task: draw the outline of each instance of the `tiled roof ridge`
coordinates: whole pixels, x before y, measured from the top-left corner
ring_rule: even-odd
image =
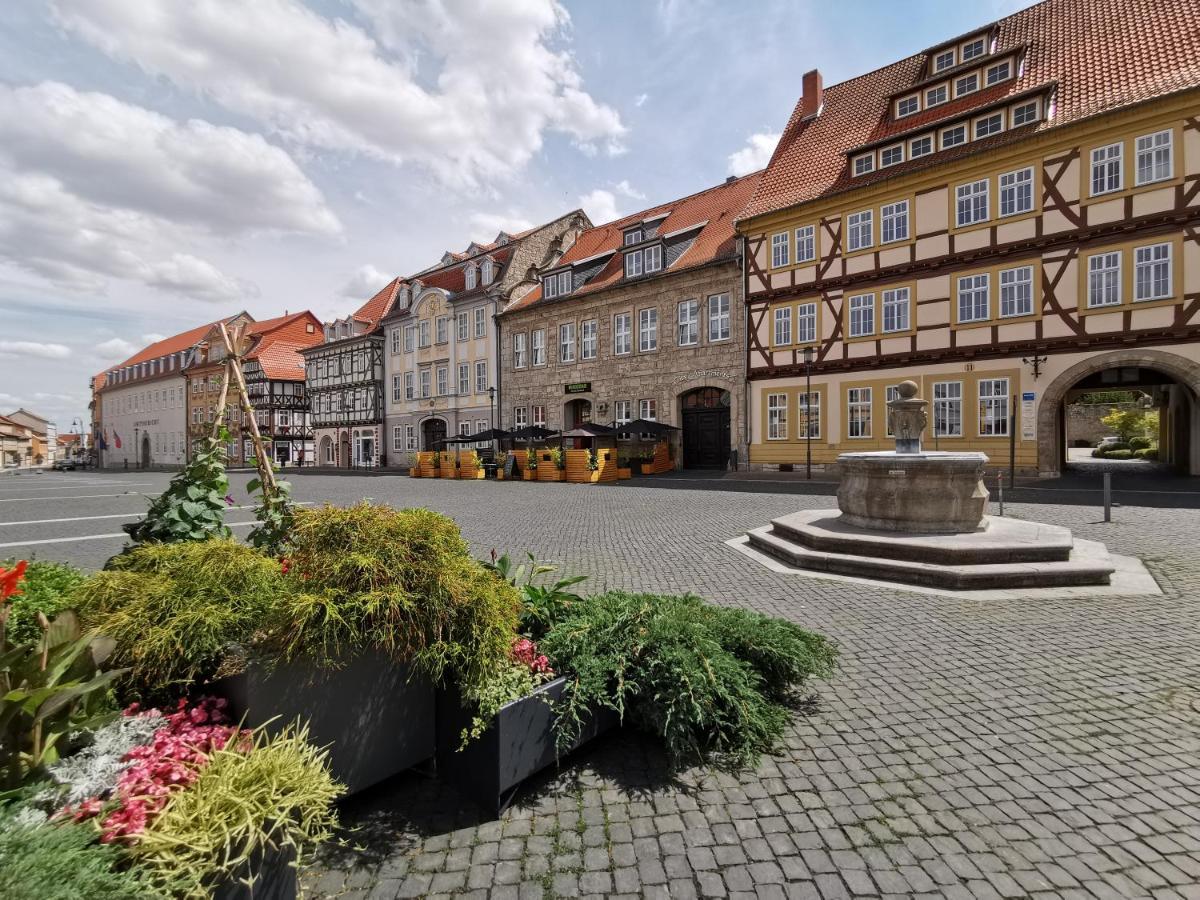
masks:
[[[581,235],[614,227],[618,228],[622,227],[620,223],[631,222],[639,222],[651,217],[651,214],[681,206],[705,195],[730,188],[734,185],[749,178],[761,176],[766,168],[761,168],[740,176],[730,176],[718,183],[684,196],[663,202],[634,213],[597,225],[585,230]]]
[[[439,263],[408,276],[400,276],[399,280],[406,283],[418,280],[425,281],[429,276],[461,266],[468,262],[490,255],[498,251],[507,252],[514,244],[555,223],[574,214],[583,212],[582,208],[577,207],[546,221],[516,234],[509,234],[510,241],[502,245],[497,244],[479,245],[484,248],[473,255],[446,251],[457,258],[452,262],[443,264]]]

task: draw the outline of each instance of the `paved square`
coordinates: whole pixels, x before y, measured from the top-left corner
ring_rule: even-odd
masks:
[[[329,851],[304,874],[310,894],[323,897],[475,896],[496,898],[601,895],[692,897],[1200,897],[1200,510],[1123,507],[1109,526],[1089,507],[1009,504],[1008,513],[1060,525],[1144,561],[1165,591],[1160,597],[1055,600],[977,600],[895,591],[769,571],[723,542],[794,509],[830,505],[832,498],[704,490],[306,476],[294,479],[299,499],[345,503],[359,498],[439,509],[458,520],[477,553],[527,550],[591,579],[587,586],[687,592],[789,618],[831,635],[842,647],[841,668],[797,721],[784,747],[753,772],[735,776],[695,770],[669,780],[654,743],[635,734],[616,733],[529,785],[501,821],[489,822],[434,781],[410,773],[346,806],[347,848]],[[11,527],[12,522],[137,512],[140,498],[13,500],[68,495],[154,489],[162,475],[83,475],[99,484],[59,489],[71,475],[0,485],[0,544],[117,531],[121,518]],[[117,538],[0,549],[98,564],[121,545]]]

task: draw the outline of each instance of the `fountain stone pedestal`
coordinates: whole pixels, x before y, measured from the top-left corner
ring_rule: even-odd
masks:
[[[775,520],[769,526],[748,532],[749,545],[800,568],[946,588],[981,589],[1107,584],[1115,568],[1103,545],[1087,542],[1077,546],[1067,528],[987,515],[988,492],[982,479],[987,456],[972,452],[927,452],[921,448],[921,434],[926,426],[926,401],[916,397],[917,385],[909,380],[898,386],[898,398],[889,402],[889,425],[898,445],[895,451],[852,453],[839,455],[838,510],[804,510]]]

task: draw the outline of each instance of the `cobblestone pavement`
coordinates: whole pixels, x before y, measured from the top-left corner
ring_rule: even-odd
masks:
[[[614,732],[528,785],[500,821],[486,821],[471,805],[422,775],[406,774],[346,805],[347,845],[322,854],[304,873],[308,896],[356,898],[459,895],[496,898],[601,895],[692,897],[1200,897],[1200,511],[1124,506],[1106,526],[1095,507],[1008,504],[1010,514],[1061,525],[1145,561],[1166,592],[1162,597],[985,602],[909,593],[773,573],[722,542],[796,508],[832,505],[830,497],[704,490],[307,476],[294,479],[299,499],[347,503],[365,496],[397,505],[426,505],[458,519],[477,553],[527,550],[591,578],[589,585],[697,594],[787,617],[834,637],[843,650],[836,678],[816,686],[816,701],[796,722],[784,745],[754,772],[733,776],[695,769],[670,778],[654,743],[634,733]],[[101,562],[121,541],[39,544],[43,556],[86,552]],[[22,526],[20,541],[58,533],[66,525]],[[0,513],[14,522],[34,512],[12,501]],[[111,500],[123,511],[144,509],[139,498]],[[87,499],[88,510],[67,515],[102,514],[100,499]],[[109,521],[69,526],[118,531]],[[120,487],[95,486],[81,494],[116,493]],[[38,519],[61,514],[56,506],[38,510]]]
[[[733,776],[694,769],[671,779],[652,741],[625,731],[608,736],[527,787],[500,821],[488,821],[434,781],[409,774],[345,807],[353,848],[326,853],[305,875],[315,896],[392,897],[457,895],[492,898],[603,895],[691,897],[1200,897],[1200,518],[1200,511],[1121,508],[1113,525],[1103,525],[1094,508],[1010,505],[1012,514],[1059,524],[1145,560],[1167,593],[1161,598],[987,603],[913,594],[768,572],[721,542],[800,506],[828,505],[831,498],[621,487],[304,478],[297,490],[344,503],[365,490],[378,501],[431,506],[458,519],[477,552],[526,549],[591,578],[590,586],[688,592],[790,618],[831,635],[842,647],[841,667],[779,749],[754,772]]]

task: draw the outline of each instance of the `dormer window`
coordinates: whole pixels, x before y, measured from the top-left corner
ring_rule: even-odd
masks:
[[[465,290],[471,290],[475,289],[477,280],[477,269],[473,264],[467,266],[465,269]]]
[[[853,161],[854,175],[859,176],[870,173],[874,170],[874,155],[870,153],[856,157]]]
[[[978,73],[971,73],[954,80],[955,96],[958,97],[977,91],[979,86],[979,78]]]
[[[928,135],[910,140],[909,157],[914,159],[921,156],[928,155],[933,152],[933,140],[932,136]]]
[[[935,87],[927,89],[925,93],[925,104],[926,108],[932,107],[947,102],[948,98],[948,87],[945,83]]]
[[[950,49],[935,55],[933,68],[934,72],[939,72],[954,67],[956,61],[956,57],[954,49]]]
[[[481,276],[482,284],[489,285],[492,281],[494,272],[493,271],[493,263],[490,258],[486,258],[483,262],[481,268]]]
[[[1003,114],[999,112],[994,114],[975,120],[974,127],[976,141],[977,140],[1002,131],[1004,119]]]
[[[1007,59],[988,68],[986,72],[986,84],[990,86],[1006,80],[1011,77],[1011,62]]]
[[[642,275],[643,271],[643,260],[641,252],[633,252],[625,255],[624,260],[624,273],[626,278],[633,278]]]
[[[623,238],[623,245],[628,246],[640,243],[644,238],[644,230],[640,227],[625,232]]]
[[[881,149],[880,155],[880,163],[881,167],[886,167],[898,164],[904,162],[904,147],[901,143]]]
[[[549,299],[570,294],[573,286],[571,270],[569,269],[554,274],[543,276],[543,295],[545,299]]]
[[[915,94],[910,96],[902,98],[897,102],[897,117],[904,117],[912,115],[920,111],[920,106],[919,96]]]
[[[409,305],[410,297],[409,289],[407,286],[403,286],[400,290],[398,299],[401,307],[406,309]]]
[[[1037,121],[1039,117],[1038,101],[1036,99],[1012,107],[1011,112],[1011,121],[1014,128],[1021,125]]]
[[[647,274],[661,270],[662,266],[662,250],[661,245],[656,244],[646,248],[643,252],[644,260],[644,269]]]
[[[985,39],[981,37],[967,43],[962,46],[961,51],[961,58],[963,62],[966,62],[984,55],[985,49]]]

